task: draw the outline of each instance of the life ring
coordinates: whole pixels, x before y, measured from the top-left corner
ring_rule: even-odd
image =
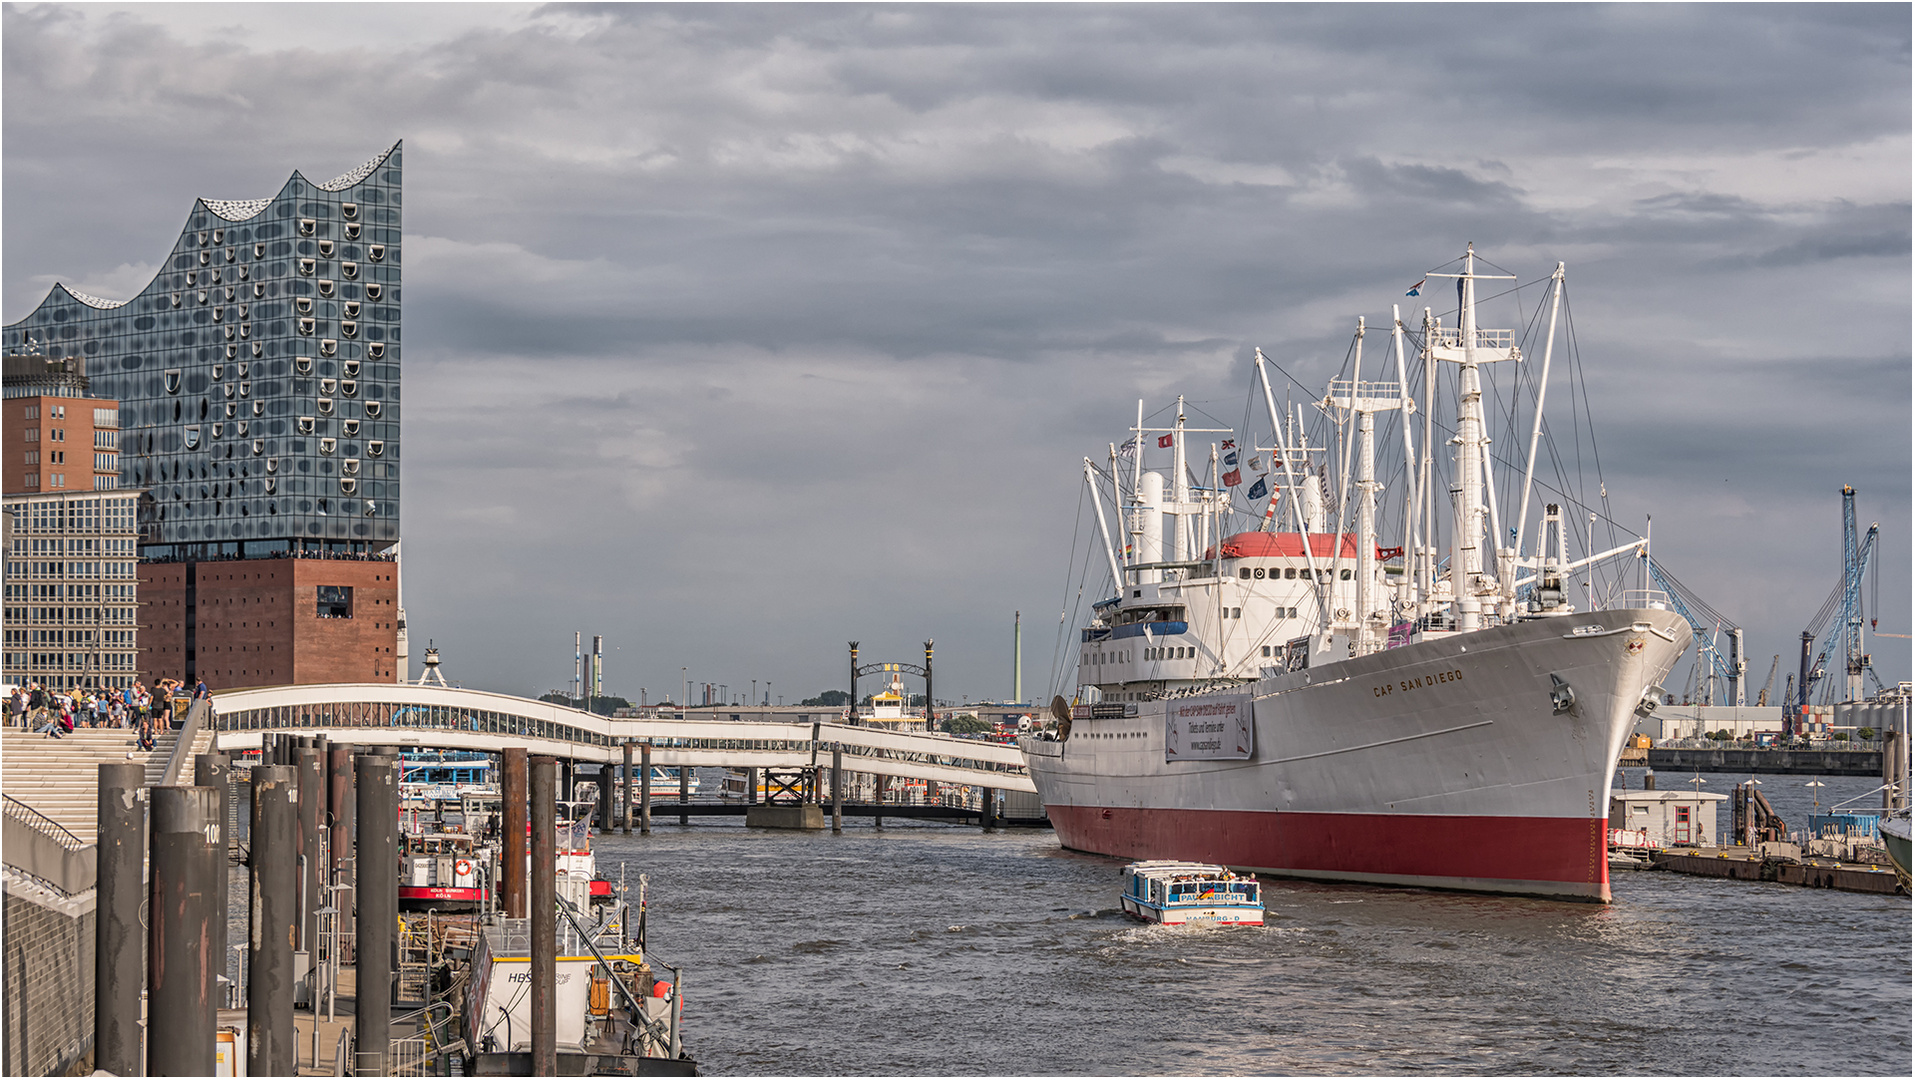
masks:
[[[457,876],[469,876],[472,872],[472,865],[470,861],[462,858],[456,861],[454,869]]]

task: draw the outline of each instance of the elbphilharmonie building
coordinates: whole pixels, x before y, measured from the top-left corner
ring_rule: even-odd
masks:
[[[120,401],[119,485],[147,490],[140,509],[140,554],[147,559],[241,558],[310,552],[371,553],[390,546],[400,535],[402,153],[399,143],[336,179],[315,183],[295,171],[276,195],[253,200],[198,199],[156,278],[136,296],[122,300],[83,295],[58,284],[30,315],[4,328],[5,352],[81,358],[94,395]]]

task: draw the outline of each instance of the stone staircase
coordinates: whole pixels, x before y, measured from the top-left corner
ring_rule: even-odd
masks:
[[[6,795],[50,818],[89,844],[97,840],[98,765],[105,763],[138,762],[144,766],[146,785],[159,785],[180,733],[170,729],[163,730],[151,752],[138,751],[136,730],[80,728],[58,741],[10,726],[0,736],[0,785]],[[210,724],[202,726],[190,748],[182,782],[192,781],[191,756],[209,751],[215,732]]]

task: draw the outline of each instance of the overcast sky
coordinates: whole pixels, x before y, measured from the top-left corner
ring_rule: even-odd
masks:
[[[1529,283],[1567,262],[1582,382],[1615,517],[1632,524],[1653,513],[1657,559],[1745,628],[1757,685],[1777,652],[1792,670],[1801,631],[1841,574],[1840,486],[1854,484],[1863,525],[1880,520],[1880,630],[1910,633],[1910,11],[1905,5],[786,7],[6,5],[4,17],[4,320],[26,316],[52,283],[123,299],[150,280],[196,197],[268,197],[294,169],[324,180],[405,139],[405,595],[417,658],[431,637],[462,684],[530,695],[569,683],[574,629],[606,635],[610,693],[677,696],[681,672],[744,692],[754,678],[788,700],[844,684],[844,642],[861,639],[865,660],[913,660],[936,637],[941,699],[1009,695],[1012,611],[1025,613],[1025,694],[1047,694],[1069,594],[1083,457],[1121,439],[1140,396],[1154,412],[1180,392],[1228,424],[1242,419],[1254,345],[1315,392],[1341,366],[1356,316],[1381,326],[1410,284],[1470,243]],[[1873,654],[1885,681],[1909,677],[1909,639],[1880,638]]]

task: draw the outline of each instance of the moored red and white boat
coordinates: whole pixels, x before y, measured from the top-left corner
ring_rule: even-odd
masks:
[[[1529,449],[1523,462],[1493,460],[1482,398],[1486,365],[1524,362],[1513,333],[1476,327],[1476,284],[1504,276],[1478,273],[1473,248],[1450,277],[1458,282],[1459,327],[1445,327],[1426,309],[1417,333],[1395,321],[1391,378],[1364,378],[1360,323],[1352,369],[1318,403],[1334,473],[1308,444],[1300,410],[1278,409],[1260,350],[1256,366],[1271,445],[1237,447],[1226,429],[1189,427],[1181,398],[1173,421],[1148,428],[1141,411],[1123,452],[1113,446],[1108,469],[1084,460],[1112,590],[1081,631],[1076,702],[1057,701],[1058,730],[1020,740],[1041,800],[1065,847],[1128,858],[1195,860],[1262,874],[1608,901],[1607,789],[1625,738],[1690,640],[1690,628],[1659,593],[1596,579],[1604,560],[1648,553],[1640,539],[1570,559],[1574,518],[1554,493],[1525,540],[1563,273],[1552,274],[1549,326],[1530,424],[1504,440]],[[1378,549],[1375,417],[1394,412],[1402,448],[1401,548]],[[1431,406],[1438,367],[1452,367],[1457,396],[1454,431],[1436,431]],[[1266,461],[1265,477],[1248,487],[1250,528],[1232,527],[1235,488]],[[1188,439],[1216,432],[1202,481],[1189,468]],[[1413,342],[1425,386],[1421,406],[1410,395],[1406,338]],[[1521,498],[1506,530],[1494,497],[1499,485]],[[1588,575],[1585,610],[1568,603],[1576,572]],[[1122,544],[1112,543],[1104,501],[1121,509]],[[1454,455],[1432,454],[1433,438],[1447,436]],[[1437,544],[1440,489],[1448,544]]]

